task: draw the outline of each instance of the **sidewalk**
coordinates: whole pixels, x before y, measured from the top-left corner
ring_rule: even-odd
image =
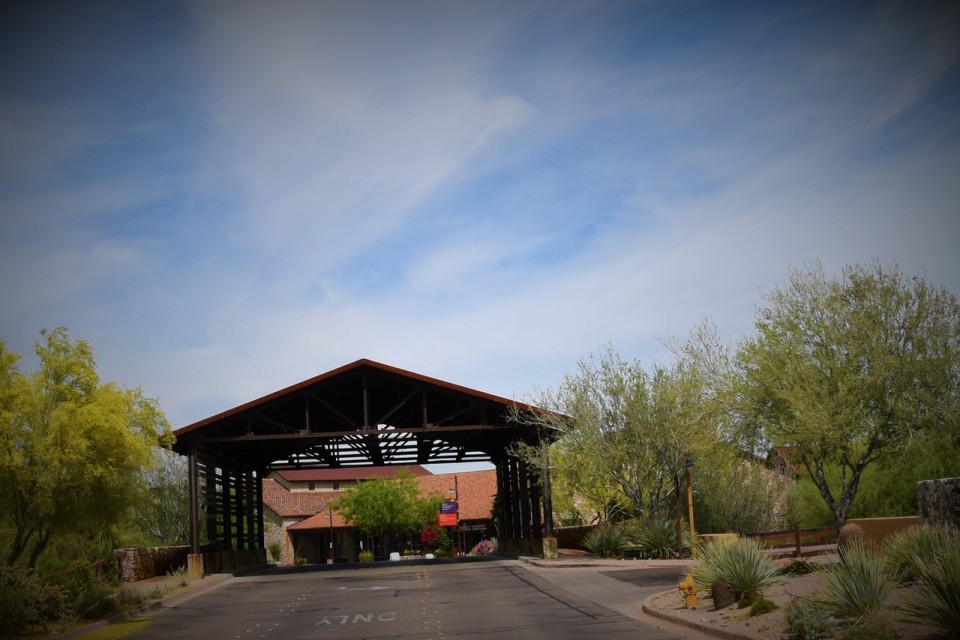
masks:
[[[661,631],[668,637],[678,640],[713,640],[720,637],[729,640],[742,640],[741,636],[728,633],[702,625],[691,625],[688,621],[648,608],[647,602],[671,587],[641,587],[605,574],[642,569],[675,569],[678,583],[692,560],[620,560],[599,558],[588,553],[574,550],[560,550],[560,557],[554,560],[548,560],[538,557],[522,557],[518,559],[538,576],[569,592]]]

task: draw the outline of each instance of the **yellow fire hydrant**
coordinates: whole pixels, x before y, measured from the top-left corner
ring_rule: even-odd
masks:
[[[699,601],[696,592],[696,584],[691,574],[688,574],[678,585],[679,590],[682,592],[685,598],[685,607],[689,609],[698,605]]]

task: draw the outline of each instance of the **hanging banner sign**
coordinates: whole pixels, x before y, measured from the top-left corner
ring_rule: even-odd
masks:
[[[440,513],[447,514],[453,514],[458,513],[458,506],[457,502],[453,501],[446,501],[440,503]]]
[[[455,513],[438,513],[438,526],[457,526],[458,522],[458,514],[454,512]]]

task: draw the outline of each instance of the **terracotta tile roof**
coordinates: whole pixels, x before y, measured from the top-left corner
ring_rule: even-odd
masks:
[[[490,470],[458,473],[423,475],[416,478],[423,494],[438,493],[445,497],[449,495],[448,491],[456,486],[459,494],[460,520],[485,520],[490,518],[496,489],[496,471]],[[305,519],[289,527],[290,530],[321,529],[331,526],[326,505],[341,496],[343,492],[331,491],[303,492],[290,492],[273,478],[264,478],[263,483],[263,501],[266,506],[283,518],[305,517]],[[348,526],[338,512],[333,510],[333,527],[339,528]]]
[[[423,493],[439,493],[446,497],[451,496],[448,491],[457,486],[459,497],[459,511],[461,520],[481,520],[490,519],[497,488],[495,470],[485,470],[459,473],[439,474],[417,478]]]

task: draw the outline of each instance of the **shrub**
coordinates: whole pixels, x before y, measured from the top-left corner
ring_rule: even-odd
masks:
[[[912,582],[918,580],[917,565],[927,563],[935,562],[944,549],[953,541],[957,539],[956,533],[942,527],[924,527],[914,526],[895,534],[886,541],[884,548],[884,557],[889,572],[903,582]]]
[[[902,637],[900,633],[890,626],[887,622],[878,619],[874,619],[869,621],[857,624],[844,628],[842,632],[837,636],[838,640],[898,640]]]
[[[374,562],[374,554],[369,550],[364,550],[359,553],[358,560],[363,563]]]
[[[784,636],[790,640],[819,640],[832,635],[836,625],[826,612],[822,610],[812,598],[797,598],[789,603],[784,609]]]
[[[446,550],[450,549],[452,543],[450,537],[445,528],[430,524],[424,527],[421,533],[420,539],[421,545],[433,551],[440,550]]]
[[[47,621],[66,618],[66,594],[61,587],[45,583],[33,574],[16,567],[0,566],[0,637],[12,637],[21,634],[34,627],[45,628]]]
[[[824,572],[824,590],[819,599],[820,605],[828,612],[843,618],[851,618],[858,621],[868,618],[881,609],[893,589],[894,583],[883,562],[874,549],[858,540],[850,542],[843,557],[842,561]]]
[[[481,540],[472,548],[471,553],[473,555],[489,555],[494,553],[494,546],[490,540]]]
[[[281,557],[281,546],[279,542],[273,542],[268,545],[268,550],[271,558],[274,563],[279,562]]]
[[[624,534],[622,550],[631,552],[641,558],[650,559],[671,559],[677,556],[677,547],[676,521],[663,518],[651,518],[636,524]],[[690,537],[688,528],[681,528],[681,548],[683,552],[689,552],[690,546]]]
[[[930,625],[951,632],[956,636],[960,636],[960,538],[954,537],[950,543],[943,546],[934,560],[918,562],[914,567],[920,582],[916,589],[904,594],[902,605],[907,620]]]
[[[611,557],[619,557],[622,555],[625,539],[623,530],[619,527],[615,525],[603,525],[590,531],[583,539],[583,544],[589,551],[602,558]]]
[[[750,604],[749,616],[752,617],[769,613],[779,608],[774,602],[765,598],[759,597]]]
[[[700,562],[692,568],[691,572],[700,590],[709,590],[716,579],[727,583],[735,599],[751,601],[761,594],[762,590],[780,579],[778,571],[770,558],[762,553],[760,546],[755,541],[745,540],[728,541],[718,540],[705,545],[700,552]]]

